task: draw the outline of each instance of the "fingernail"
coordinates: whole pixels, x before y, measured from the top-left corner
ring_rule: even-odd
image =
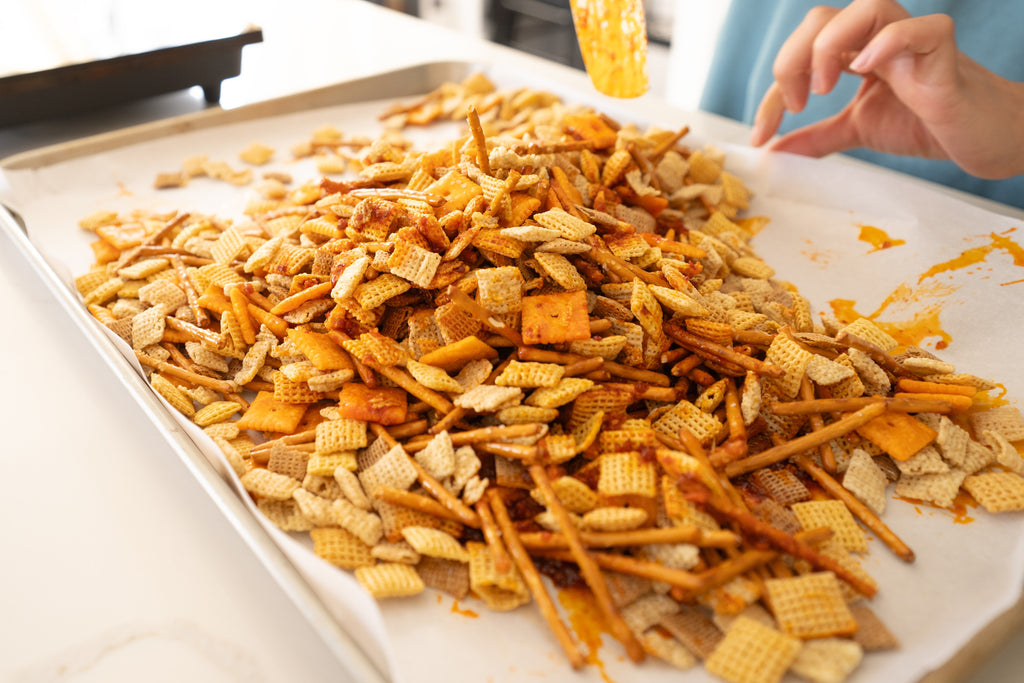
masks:
[[[819,72],[813,72],[811,78],[811,90],[814,94],[821,95],[826,93],[826,86],[824,76]]]
[[[868,50],[863,50],[850,62],[849,67],[850,71],[860,72],[864,70],[869,60],[870,54]]]

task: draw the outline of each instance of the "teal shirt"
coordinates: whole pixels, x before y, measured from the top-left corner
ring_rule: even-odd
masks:
[[[780,47],[812,7],[823,4],[842,6],[848,3],[823,0],[732,0],[714,57],[700,105],[702,109],[751,124],[759,102],[773,81],[772,66]],[[957,43],[963,52],[990,70],[1010,80],[1024,82],[1024,2],[1016,0],[905,0],[901,4],[914,16],[943,12],[954,18]],[[848,150],[849,155],[1024,209],[1024,175],[1002,180],[985,180],[969,175],[951,162],[890,155],[863,149]],[[834,92],[824,96],[811,95],[806,109],[799,114],[786,114],[779,132],[786,132],[838,113],[855,94],[860,78],[844,73]]]

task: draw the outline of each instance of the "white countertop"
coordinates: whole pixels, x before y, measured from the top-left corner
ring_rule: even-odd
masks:
[[[70,681],[343,681],[345,670],[128,394],[113,380],[108,369],[4,233],[0,238],[0,291],[5,292],[0,339],[0,412],[5,435],[0,461],[7,480],[0,502],[5,550],[0,568],[0,651],[0,680],[17,682]],[[245,47],[242,76],[224,83],[222,105],[229,107],[427,60],[502,56],[535,67],[538,60],[469,40],[447,30],[354,0],[274,2],[268,0],[236,5],[240,21],[263,27],[265,43]],[[124,108],[120,114],[88,117],[75,123],[37,124],[0,132],[0,156],[48,142],[200,108],[200,101],[181,93]],[[1018,680],[1024,667],[1024,634],[1018,633],[971,680],[987,683]],[[686,121],[710,135],[742,141],[745,129],[713,117],[689,113]]]

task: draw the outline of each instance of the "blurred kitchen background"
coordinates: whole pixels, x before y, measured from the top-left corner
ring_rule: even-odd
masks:
[[[259,25],[261,16],[274,4],[250,0],[178,0],[172,5],[144,0],[1,0],[4,17],[0,24],[0,76],[43,70],[61,65],[135,53],[161,45],[182,44],[237,33],[246,22]],[[569,0],[363,0],[430,21],[473,36],[508,45],[542,57],[583,69],[573,28]],[[685,109],[696,109],[719,29],[729,0],[645,0],[649,45],[648,63],[652,92]],[[310,40],[334,38],[343,41],[344,27],[313,26]],[[273,11],[278,12],[289,3],[279,3]]]
[[[569,0],[372,0],[379,4],[542,57],[578,68],[583,67],[573,27]],[[648,63],[651,91],[683,109],[696,109],[722,21],[729,4],[728,0],[644,0],[648,34]]]

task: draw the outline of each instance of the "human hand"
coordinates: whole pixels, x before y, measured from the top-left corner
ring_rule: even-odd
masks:
[[[1024,163],[1019,152],[1024,141],[1024,127],[1018,119],[1024,105],[1024,85],[1005,80],[968,58],[956,46],[952,20],[946,15],[912,17],[894,0],[854,0],[847,8],[818,7],[812,10],[779,50],[773,69],[775,80],[762,99],[755,118],[750,144],[762,146],[776,133],[786,112],[802,112],[811,94],[824,95],[833,89],[844,69],[864,77],[855,97],[836,115],[781,136],[769,148],[817,157],[857,147],[866,147],[886,153],[952,160],[970,174],[986,178],[1004,178],[1024,172]]]

